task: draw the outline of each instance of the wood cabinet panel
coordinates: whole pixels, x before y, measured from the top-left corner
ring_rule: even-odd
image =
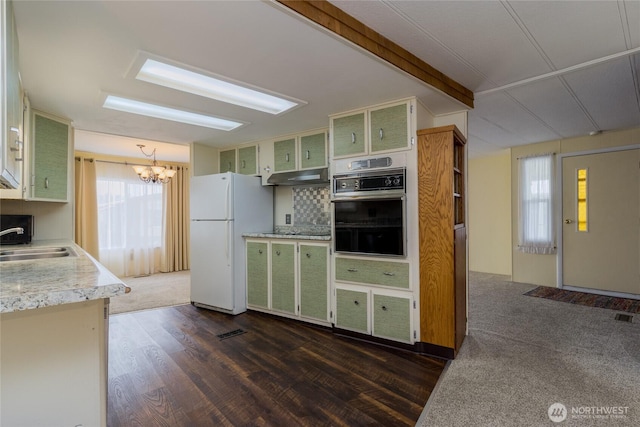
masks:
[[[373,335],[385,338],[407,342],[411,341],[411,298],[392,296],[373,293]]]
[[[220,151],[219,156],[219,169],[220,173],[231,172],[236,172],[236,151],[237,150],[233,149],[228,150]]]
[[[300,169],[305,169],[316,168],[325,166],[327,162],[326,145],[326,133],[322,132],[323,133],[301,136],[300,139]]]
[[[301,316],[324,320],[327,321],[328,293],[328,246],[310,245],[300,244],[299,248],[300,292],[300,312]]]
[[[275,162],[274,171],[277,172],[291,171],[296,169],[296,139],[294,138],[278,141],[274,141],[274,152]]]
[[[342,328],[364,333],[368,333],[368,293],[364,292],[349,290],[338,288],[336,291],[336,326]]]
[[[257,174],[257,150],[256,146],[249,146],[249,147],[238,148],[238,173],[246,175],[253,175]]]
[[[408,119],[407,102],[399,105],[372,110],[370,112],[370,144],[372,153],[389,150],[395,150],[405,148],[409,145],[408,128]]]
[[[295,278],[295,243],[272,243],[271,248],[271,283],[272,287],[271,304],[271,309],[291,313],[296,313],[295,288],[296,283]]]
[[[456,350],[462,342],[466,328],[466,232],[464,228],[464,218],[460,218],[454,206],[454,200],[459,199],[459,203],[464,203],[464,181],[459,182],[454,190],[455,174],[464,175],[464,164],[460,164],[454,169],[454,162],[459,163],[460,158],[454,160],[454,154],[461,157],[460,148],[464,149],[465,140],[454,125],[445,127],[422,130],[418,132],[418,190],[420,267],[420,341]]]
[[[69,150],[69,124],[42,115],[34,112],[33,149],[33,199],[68,201],[68,172]]]
[[[345,157],[362,154],[366,153],[365,126],[365,111],[351,115],[340,117],[332,118],[333,130],[333,157]]]

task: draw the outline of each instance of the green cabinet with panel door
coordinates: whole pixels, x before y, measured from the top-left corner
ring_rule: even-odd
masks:
[[[69,195],[68,183],[70,135],[70,124],[66,121],[34,111],[32,118],[33,127],[32,152],[33,170],[32,177],[32,199],[54,201],[67,202]]]
[[[328,292],[328,245],[316,245],[300,243],[299,248],[299,268],[300,276],[299,280],[300,302],[300,316],[327,321],[329,303]]]
[[[337,288],[336,291],[336,317],[335,321],[336,327],[363,333],[368,333],[368,320],[369,316],[368,307],[368,292]]]
[[[357,113],[339,117],[332,118],[333,157],[346,157],[360,155],[366,153],[365,126],[365,120],[366,112],[362,111]]]
[[[389,150],[394,150],[407,148],[409,139],[408,122],[409,112],[407,103],[403,103],[398,105],[370,110],[369,114],[370,142],[370,149],[371,153]]]
[[[300,164],[299,169],[306,169],[325,167],[327,162],[326,139],[326,132],[316,133],[317,134],[304,135],[300,137]]]
[[[372,335],[399,341],[411,342],[411,299],[406,297],[379,294],[374,291],[372,305],[373,328]]]
[[[232,172],[236,173],[236,151],[237,150],[233,149],[226,150],[220,151],[219,156],[219,173]]]
[[[247,301],[248,305],[264,308],[268,308],[269,304],[268,292],[269,280],[268,242],[262,242],[248,241],[246,245],[247,261]]]
[[[295,265],[296,243],[271,243],[271,309],[294,314],[296,313],[296,297],[295,292],[296,282]]]
[[[291,138],[274,142],[274,172],[283,172],[296,170],[296,138]]]
[[[238,149],[238,173],[246,175],[253,175],[257,174],[257,148],[254,144],[254,146],[243,147]]]

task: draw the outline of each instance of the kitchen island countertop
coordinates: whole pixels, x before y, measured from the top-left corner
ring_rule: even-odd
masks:
[[[3,245],[2,250],[44,247],[70,247],[77,256],[70,256],[55,258],[13,261],[5,261],[0,263],[0,313],[8,313],[70,303],[108,298],[127,293],[131,290],[119,279],[72,241],[56,241],[37,241],[27,245],[13,246]]]

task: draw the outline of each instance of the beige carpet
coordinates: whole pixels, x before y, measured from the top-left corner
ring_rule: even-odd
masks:
[[[131,288],[131,292],[127,294],[111,298],[110,305],[110,314],[144,310],[149,309],[190,303],[190,270],[167,273],[159,273],[144,277],[125,277],[120,279],[124,282]]]

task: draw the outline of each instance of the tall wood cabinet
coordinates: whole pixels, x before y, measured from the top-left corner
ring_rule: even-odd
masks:
[[[454,357],[461,345],[466,332],[466,311],[467,301],[466,270],[465,155],[465,138],[455,125],[418,130],[418,170],[419,238],[420,257],[419,264],[420,294],[420,341],[434,347],[429,349],[432,354],[436,350],[446,357]]]

